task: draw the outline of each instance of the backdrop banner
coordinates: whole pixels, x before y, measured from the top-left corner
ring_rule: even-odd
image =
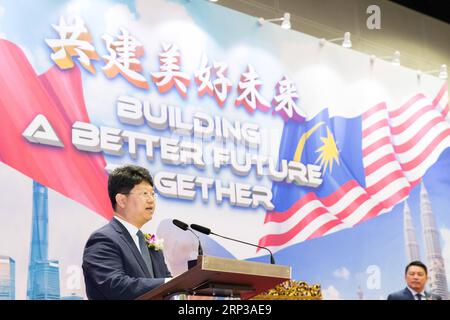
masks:
[[[187,270],[187,261],[197,257],[197,238],[171,224],[173,219],[206,226],[216,233],[269,248],[273,253],[277,264],[292,265],[293,279],[321,285],[324,299],[385,299],[389,293],[404,288],[404,268],[411,260],[422,260],[429,268],[429,289],[447,299],[450,276],[450,147],[450,126],[447,82],[374,57],[268,22],[260,25],[256,18],[205,1],[165,0],[38,1],[0,1],[0,299],[86,299],[81,266],[83,249],[89,235],[114,216],[107,191],[108,172],[118,166],[133,163],[147,168],[153,176],[158,197],[154,219],[142,228],[164,240],[164,252],[169,269],[175,276]],[[200,233],[204,254],[269,263],[268,251]]]

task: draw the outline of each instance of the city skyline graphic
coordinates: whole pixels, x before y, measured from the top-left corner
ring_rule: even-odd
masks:
[[[432,209],[431,202],[423,182],[420,188],[420,218],[422,233],[422,237],[425,248],[426,261],[421,259],[420,248],[409,205],[405,202],[403,215],[404,227],[405,249],[407,263],[414,261],[424,261],[428,269],[428,281],[427,285],[432,293],[439,295],[442,299],[447,300],[449,296],[446,275],[446,271],[440,241],[440,236]]]
[[[48,198],[48,188],[33,180],[32,194],[31,243],[30,241],[26,297],[27,300],[81,300],[84,298],[75,292],[67,296],[61,296],[60,279],[60,268],[59,261],[48,257],[48,248],[49,244],[48,235],[49,231]],[[16,262],[12,257],[4,255],[0,255],[0,300],[16,300]]]

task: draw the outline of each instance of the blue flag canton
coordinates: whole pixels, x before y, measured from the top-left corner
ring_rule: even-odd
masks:
[[[307,193],[313,192],[320,198],[330,195],[347,182],[354,180],[363,187],[365,187],[365,179],[362,158],[362,140],[361,117],[350,118],[334,117],[330,119],[328,109],[324,109],[314,118],[304,123],[300,124],[290,121],[284,127],[279,150],[279,159],[300,161],[304,164],[315,164],[321,166],[323,183],[317,188],[296,185],[283,182],[274,182],[272,188],[275,211],[285,211]]]

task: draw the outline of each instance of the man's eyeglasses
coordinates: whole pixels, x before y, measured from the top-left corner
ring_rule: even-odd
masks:
[[[154,192],[149,192],[146,191],[142,192],[134,192],[122,193],[127,195],[130,194],[136,194],[143,198],[151,198],[155,199],[157,198],[157,194]]]

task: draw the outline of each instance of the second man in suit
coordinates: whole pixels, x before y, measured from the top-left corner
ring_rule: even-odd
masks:
[[[441,300],[440,296],[425,291],[425,287],[428,277],[428,271],[426,265],[419,261],[413,261],[407,265],[405,269],[405,279],[407,284],[406,288],[397,292],[392,293],[388,296],[388,300]]]

